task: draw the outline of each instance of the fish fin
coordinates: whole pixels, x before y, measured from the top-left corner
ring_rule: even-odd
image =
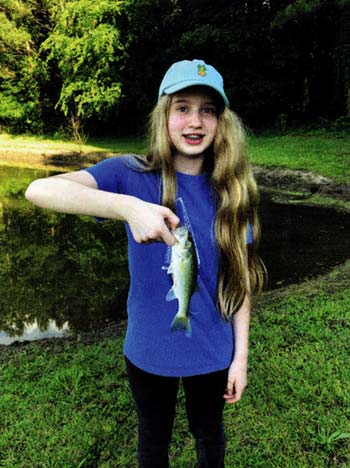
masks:
[[[174,287],[172,286],[168,292],[166,297],[166,301],[168,301],[168,302],[176,299],[175,290],[174,292]]]
[[[188,337],[192,337],[192,332],[189,317],[177,314],[176,315],[171,325],[171,330],[174,331],[185,331],[185,335]]]

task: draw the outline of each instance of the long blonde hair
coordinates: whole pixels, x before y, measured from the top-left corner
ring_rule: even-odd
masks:
[[[205,160],[207,170],[211,177],[211,182],[217,198],[217,212],[215,222],[215,232],[219,255],[219,267],[217,288],[219,308],[224,319],[230,320],[242,304],[246,296],[256,289],[261,289],[263,284],[265,269],[263,264],[257,253],[257,249],[260,238],[260,227],[257,211],[259,197],[257,187],[249,164],[246,155],[246,136],[244,128],[240,120],[234,112],[225,107],[218,112],[218,121],[217,130],[214,142]],[[176,176],[173,159],[171,142],[168,131],[168,119],[172,97],[164,94],[159,100],[150,116],[149,125],[149,148],[147,153],[141,160],[144,170],[160,171],[162,178],[162,204],[175,211],[176,185]],[[248,222],[252,228],[253,242],[247,246],[247,238]]]

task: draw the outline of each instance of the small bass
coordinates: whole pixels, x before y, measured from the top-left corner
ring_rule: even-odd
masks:
[[[179,308],[171,325],[171,330],[181,330],[185,331],[186,336],[191,336],[191,329],[189,311],[189,305],[191,297],[196,289],[197,285],[198,265],[196,253],[193,240],[190,233],[186,227],[178,227],[172,233],[176,240],[174,245],[171,250],[171,262],[167,272],[172,275],[173,281],[173,285],[167,294],[166,301],[177,299],[179,304]]]

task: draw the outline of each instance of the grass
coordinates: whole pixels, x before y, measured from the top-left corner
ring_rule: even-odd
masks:
[[[339,132],[315,131],[313,132],[300,132],[283,135],[253,135],[249,137],[249,155],[252,163],[268,167],[278,167],[304,170],[309,171],[329,177],[340,183],[350,183],[350,140],[345,133]],[[51,155],[74,153],[83,156],[89,154],[99,154],[103,157],[113,154],[136,153],[144,153],[147,144],[143,138],[99,138],[89,139],[88,144],[80,145],[75,143],[45,137],[23,136],[13,136],[6,134],[0,134],[0,162],[4,164],[4,159],[1,155],[10,152],[9,164],[15,160],[15,154],[30,155],[26,160],[26,165],[35,164],[35,157],[44,154],[47,158]]]
[[[328,132],[320,133],[316,132],[314,133],[301,133],[282,135],[272,135],[252,136],[249,140],[249,153],[252,163],[270,167],[281,167],[293,169],[310,171],[333,179],[340,183],[350,183],[350,139],[345,134],[341,133],[337,134]]]
[[[350,379],[349,356],[350,292],[348,286],[350,262],[330,274],[300,286],[264,294],[258,302],[252,319],[249,385],[241,402],[234,406],[225,406],[225,420],[228,443],[226,467],[243,468],[350,468]],[[89,467],[93,468],[136,467],[136,420],[126,378],[122,349],[124,324],[120,324],[115,336],[95,342],[54,340],[41,345],[33,344],[3,349],[0,355],[0,466],[4,468],[45,467],[66,468]],[[191,468],[195,466],[194,443],[188,431],[181,391],[171,450],[172,467]]]
[[[11,135],[4,133],[0,135],[0,147],[2,152],[10,151],[22,153],[41,154],[79,152],[83,154],[91,152],[112,152],[119,153],[142,152],[145,148],[145,143],[143,139],[139,138],[121,138],[115,139],[93,138],[89,140],[86,144],[79,144],[72,141],[51,138],[46,136],[20,135]]]

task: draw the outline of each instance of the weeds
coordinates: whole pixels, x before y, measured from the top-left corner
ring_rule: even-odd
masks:
[[[331,432],[323,427],[320,428],[318,435],[318,439],[317,439],[319,443],[325,450],[329,452],[333,450],[337,444],[338,445],[342,440],[350,439],[350,433],[343,432],[339,430],[332,432]]]

